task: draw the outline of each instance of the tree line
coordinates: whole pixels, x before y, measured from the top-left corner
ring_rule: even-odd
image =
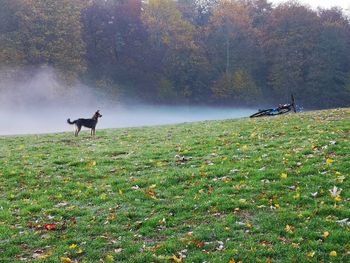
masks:
[[[251,105],[261,102],[285,101],[291,93],[295,94],[299,102],[308,107],[333,107],[350,106],[350,21],[341,9],[337,8],[313,10],[295,1],[274,6],[266,0],[126,0],[0,0],[0,68],[21,68],[45,65],[53,67],[68,84],[78,80],[115,97],[135,97],[145,101],[160,103],[206,103],[232,105]]]

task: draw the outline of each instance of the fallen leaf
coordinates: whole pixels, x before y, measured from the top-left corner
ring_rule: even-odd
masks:
[[[28,259],[27,258],[22,256],[23,255],[17,255],[15,256],[18,260],[23,261],[27,261]]]
[[[203,248],[205,245],[206,244],[202,241],[196,240],[191,241],[199,248]]]
[[[293,197],[294,199],[299,200],[300,198],[300,193],[296,193]]]
[[[113,261],[114,259],[115,258],[111,255],[107,255],[106,258],[108,261]]]
[[[326,159],[326,163],[327,165],[331,165],[334,161],[333,159],[328,159],[330,158]]]
[[[73,262],[69,257],[62,257],[60,258],[62,262],[70,263]]]
[[[283,173],[279,176],[283,179],[287,179],[288,175],[285,173]]]
[[[313,192],[315,193],[311,193],[311,196],[316,197],[318,196],[318,192]]]
[[[178,257],[174,255],[169,258],[169,259],[175,262],[182,262],[182,258]]]
[[[154,199],[156,199],[156,193],[154,189],[150,189],[148,191],[146,190],[145,189],[145,193],[150,197]]]
[[[286,232],[291,233],[293,233],[295,229],[295,227],[287,224],[285,228]]]
[[[225,250],[224,249],[224,243],[222,241],[218,241],[219,246],[215,249],[219,251]]]
[[[337,255],[337,252],[335,251],[331,251],[329,254],[329,256],[334,257],[338,256]]]
[[[114,253],[117,253],[118,254],[122,252],[124,250],[121,248],[116,248],[118,249],[114,249]]]
[[[324,238],[326,238],[331,234],[327,231],[325,231],[322,236]]]
[[[57,224],[44,224],[43,227],[45,229],[51,231],[57,230]]]
[[[272,243],[272,242],[266,240],[262,240],[261,242],[260,240],[260,244],[265,247],[274,245]]]
[[[39,258],[43,255],[44,251],[39,249],[40,250],[35,250],[33,254],[32,255],[33,260],[34,259],[38,259]]]

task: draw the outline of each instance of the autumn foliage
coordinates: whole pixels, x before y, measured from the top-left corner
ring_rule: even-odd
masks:
[[[208,0],[204,1],[172,0],[131,0],[125,1],[115,0],[99,1],[67,0],[61,1],[47,0],[0,0],[0,67],[4,69],[13,68],[17,69],[47,65],[54,68],[68,84],[78,80],[98,89],[122,97],[136,97],[145,101],[164,103],[216,103],[232,105],[251,105],[257,102],[279,102],[289,98],[291,92],[297,94],[298,102],[307,107],[324,107],[347,106],[350,100],[350,22],[342,10],[338,8],[313,10],[294,1],[274,6],[266,0]]]

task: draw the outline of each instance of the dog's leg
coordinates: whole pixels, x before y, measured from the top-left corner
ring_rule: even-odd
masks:
[[[77,137],[81,129],[81,126],[77,126],[76,132],[75,135]]]

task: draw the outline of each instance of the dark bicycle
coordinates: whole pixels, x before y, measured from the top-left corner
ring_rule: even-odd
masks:
[[[256,113],[250,116],[250,118],[266,116],[273,116],[287,113],[293,110],[296,114],[297,110],[295,102],[295,99],[292,93],[291,98],[291,103],[289,104],[280,104],[277,108],[273,108],[269,109],[260,110]]]

